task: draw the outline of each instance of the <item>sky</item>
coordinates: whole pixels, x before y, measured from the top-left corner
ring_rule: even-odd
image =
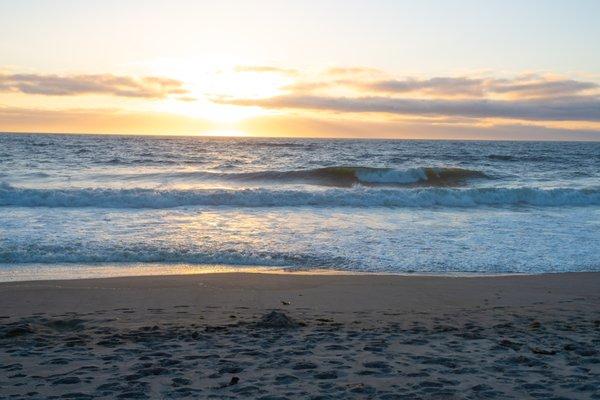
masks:
[[[492,1],[325,1],[86,1],[0,0],[0,132],[122,133],[127,134],[285,136],[393,138],[553,140],[600,140],[600,1]]]

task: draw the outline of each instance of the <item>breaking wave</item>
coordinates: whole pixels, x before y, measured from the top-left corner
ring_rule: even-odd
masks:
[[[150,244],[130,244],[116,246],[108,242],[100,246],[88,243],[84,244],[66,244],[48,245],[32,244],[28,246],[5,246],[0,249],[0,263],[34,263],[55,264],[82,263],[86,264],[107,263],[173,263],[219,265],[262,266],[282,267],[286,266],[325,267],[344,265],[349,265],[350,261],[340,257],[324,258],[308,254],[296,254],[292,253],[244,250],[234,251],[214,251],[192,248],[185,248],[162,246]]]
[[[19,188],[0,183],[0,206],[39,207],[86,207],[109,208],[170,208],[187,206],[286,207],[304,206],[325,207],[430,207],[434,206],[455,207],[500,206],[537,206],[541,207],[564,206],[579,206],[600,205],[600,190],[563,188],[550,189],[532,188],[363,188],[333,188],[314,191],[263,188],[238,190],[222,189],[175,190],[133,189],[41,189]]]
[[[470,179],[490,178],[480,171],[448,167],[423,167],[400,170],[388,168],[356,167],[326,167],[313,169],[282,171],[271,170],[252,172],[231,173],[223,172],[189,171],[162,173],[135,174],[124,179],[136,179],[141,178],[161,180],[225,180],[247,182],[306,183],[320,186],[343,187],[349,187],[357,185],[374,186],[456,186]]]

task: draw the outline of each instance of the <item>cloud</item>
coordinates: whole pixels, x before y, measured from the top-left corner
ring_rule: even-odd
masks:
[[[335,76],[360,75],[378,75],[384,73],[380,70],[375,68],[365,67],[333,67],[326,70],[324,74]]]
[[[561,96],[574,95],[587,90],[596,89],[599,87],[597,83],[572,80],[547,80],[540,79],[533,81],[512,81],[508,80],[498,81],[488,89],[490,92],[501,93],[516,94],[523,97],[542,97]]]
[[[286,75],[295,76],[299,74],[297,70],[289,68],[283,68],[275,66],[261,65],[243,65],[235,67],[235,72],[242,72],[265,73],[277,73]]]
[[[345,115],[327,116],[277,115],[256,117],[243,121],[234,127],[255,136],[363,137],[381,138],[446,139],[563,140],[600,140],[600,130],[555,128],[510,123],[503,125],[480,126],[459,124],[432,124],[429,120],[399,121],[373,121],[360,118],[349,118]],[[209,121],[178,115],[163,113],[134,112],[115,109],[67,109],[57,110],[5,107],[0,107],[0,132],[99,133],[185,135],[199,134],[223,128]]]
[[[314,80],[302,79],[287,85],[281,89],[290,93],[299,94],[308,94],[318,90],[327,89],[340,93],[357,92],[365,96],[396,95],[410,95],[410,97],[453,98],[527,99],[534,98],[548,98],[600,94],[600,85],[593,81],[570,79],[563,77],[532,73],[518,75],[511,78],[499,78],[491,76],[437,76],[428,78],[416,77],[394,78],[380,70],[372,68],[354,67],[335,67],[327,70]]]
[[[483,94],[484,90],[483,85],[484,81],[480,79],[474,79],[463,77],[456,78],[448,77],[436,77],[431,79],[421,80],[413,78],[409,78],[402,80],[386,80],[362,83],[354,83],[354,85],[363,89],[377,92],[394,93],[422,92],[430,94],[445,95],[459,95],[479,96]]]
[[[189,93],[183,86],[181,81],[168,78],[151,76],[138,78],[127,76],[119,76],[108,74],[76,75],[65,76],[57,75],[31,74],[0,74],[0,91],[52,96],[68,96],[87,95],[91,94],[153,99],[163,99],[170,96],[180,96],[186,100],[190,97],[183,96]]]
[[[166,135],[185,134],[197,134],[218,128],[217,124],[202,119],[167,113],[149,112],[139,112],[105,108],[97,109],[48,109],[9,107],[0,107],[0,132],[80,133],[111,133],[134,134],[162,134]]]
[[[288,92],[304,93],[333,87],[338,83],[334,82],[327,82],[323,81],[315,82],[305,82],[301,81],[299,82],[295,82],[285,86],[281,88]]]
[[[513,123],[487,126],[452,125],[442,124],[438,125],[420,121],[372,121],[361,119],[349,119],[341,117],[329,118],[323,118],[293,115],[275,115],[258,117],[245,121],[240,128],[250,134],[274,136],[321,137],[358,138],[379,138],[432,139],[457,140],[465,139],[480,140],[579,140],[596,141],[600,140],[600,131],[584,129],[548,128],[549,127],[518,124]]]
[[[418,92],[429,95],[467,97],[482,97],[497,94],[526,98],[538,97],[571,96],[600,87],[596,83],[566,79],[550,79],[535,76],[531,77],[519,77],[512,79],[478,78],[460,77],[437,77],[426,79],[407,78],[400,80],[383,80],[367,82],[345,82],[362,90],[383,93],[403,93]]]
[[[286,95],[267,98],[257,99],[216,98],[212,100],[218,103],[242,106],[255,106],[272,109],[298,109],[355,113],[383,113],[405,115],[432,116],[445,116],[475,118],[499,118],[525,120],[552,121],[600,121],[600,98],[593,96],[584,96],[549,99],[505,100],[473,99],[461,99],[457,100],[447,99],[421,99],[382,97],[340,97],[297,95]]]
[[[176,98],[178,100],[186,102],[193,102],[199,100],[195,97],[191,96],[180,96]]]

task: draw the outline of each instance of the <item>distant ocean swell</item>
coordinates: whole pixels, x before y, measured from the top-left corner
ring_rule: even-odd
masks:
[[[289,189],[272,189],[264,188],[233,190],[229,189],[160,190],[148,189],[36,189],[15,187],[4,183],[0,185],[0,206],[39,207],[86,207],[109,208],[171,208],[185,206],[286,207],[300,206],[329,207],[427,207],[437,206],[452,207],[507,206],[517,205],[545,207],[568,206],[589,206],[600,205],[600,189],[583,189],[561,188],[551,189],[529,188],[442,188],[438,187],[420,188],[334,188],[312,191]]]

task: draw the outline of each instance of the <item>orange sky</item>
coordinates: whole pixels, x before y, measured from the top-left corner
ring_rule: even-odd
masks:
[[[213,135],[506,139],[600,140],[600,49],[597,41],[583,40],[600,31],[589,15],[597,6],[587,2],[565,9],[553,4],[541,7],[492,1],[483,8],[473,1],[458,2],[455,8],[445,8],[444,3],[380,2],[333,2],[319,6],[279,2],[225,2],[229,7],[182,2],[109,2],[95,5],[58,1],[52,5],[29,1],[0,4],[0,35],[5,38],[18,37],[19,41],[4,40],[0,47],[0,132],[110,133],[180,135]],[[415,21],[410,16],[430,16]],[[263,19],[267,9],[273,18]]]

